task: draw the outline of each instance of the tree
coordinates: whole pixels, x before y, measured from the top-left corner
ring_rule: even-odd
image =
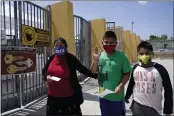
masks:
[[[154,35],[150,35],[149,40],[154,40],[155,38],[155,36]]]
[[[159,37],[155,35],[150,35],[149,40],[151,41],[156,40],[160,40],[160,37]]]
[[[165,34],[162,34],[161,37],[154,35],[150,35],[149,38],[150,41],[154,41],[167,40],[168,38],[169,37]],[[172,39],[173,39],[173,38],[172,37]]]
[[[168,36],[166,34],[162,34],[161,36],[161,40],[167,40],[168,38]]]

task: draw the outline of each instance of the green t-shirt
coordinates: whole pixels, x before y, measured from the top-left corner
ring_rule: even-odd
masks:
[[[115,88],[119,85],[122,80],[123,76],[123,74],[131,71],[131,66],[127,57],[123,52],[119,51],[115,51],[112,55],[107,55],[106,52],[102,52],[99,58],[98,66],[99,66],[99,90],[100,92],[101,88],[103,89],[108,89],[112,91],[115,91]],[[114,94],[116,93],[109,94],[105,96],[104,95],[104,99],[107,99],[111,101],[120,101],[124,100],[124,90],[118,94]]]

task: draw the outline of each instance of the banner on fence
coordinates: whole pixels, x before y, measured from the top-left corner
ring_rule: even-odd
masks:
[[[32,27],[27,25],[23,25],[22,23],[22,44],[25,45],[33,45],[37,46],[42,45],[48,45],[50,44],[49,35],[49,31],[37,28]]]
[[[2,63],[1,71],[1,75],[21,74],[32,72],[35,72],[36,66],[36,50],[34,48],[24,47],[2,47],[1,50],[1,65]]]

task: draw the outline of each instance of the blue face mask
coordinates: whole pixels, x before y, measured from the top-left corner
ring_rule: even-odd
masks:
[[[64,55],[66,51],[66,48],[64,47],[55,47],[54,50],[55,54],[61,56],[59,55]]]

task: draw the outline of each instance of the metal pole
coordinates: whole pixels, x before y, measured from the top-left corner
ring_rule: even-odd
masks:
[[[123,51],[124,45],[124,31],[123,33],[124,30],[122,26],[121,28],[121,51]]]
[[[19,16],[19,20],[18,18],[19,22],[19,28],[18,26],[19,35],[17,39],[18,40],[19,40],[17,44],[18,46],[22,46],[21,42],[22,42],[21,38],[22,40],[22,3],[20,0],[18,3]],[[21,108],[24,108],[24,105],[23,100],[24,102],[23,98],[24,94],[23,84],[24,80],[23,82],[24,76],[25,75],[21,75],[19,76],[18,76],[20,83],[20,89],[19,87],[20,93],[20,102]]]
[[[134,22],[131,22],[132,26],[132,34],[133,32],[133,26]]]

